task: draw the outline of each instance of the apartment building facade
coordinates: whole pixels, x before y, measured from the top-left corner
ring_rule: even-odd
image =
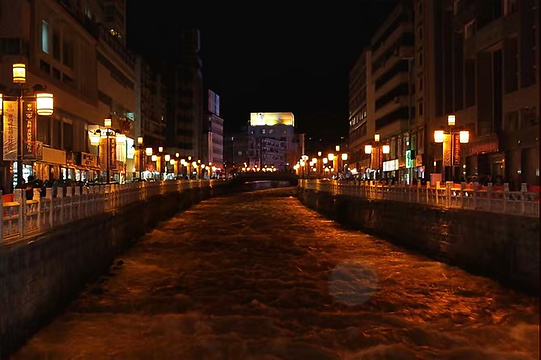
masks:
[[[0,51],[2,58],[0,65],[0,93],[14,95],[11,71],[12,63],[25,63],[27,71],[27,81],[24,87],[30,95],[33,84],[43,85],[54,97],[54,112],[52,116],[38,116],[36,129],[37,158],[25,162],[23,173],[25,179],[31,174],[42,179],[61,179],[84,180],[104,176],[106,164],[99,162],[97,156],[99,146],[90,145],[90,136],[99,127],[103,127],[104,119],[113,116],[113,127],[120,136],[116,145],[107,147],[111,152],[110,172],[119,180],[126,177],[126,168],[132,166],[128,149],[134,138],[134,63],[130,52],[104,28],[101,21],[102,13],[98,1],[17,1],[1,0],[0,5]],[[16,162],[2,161],[2,182],[5,189],[11,189],[16,180]]]
[[[539,184],[539,0],[523,0],[486,1],[478,0],[451,0],[440,2],[415,0],[400,3],[374,35],[371,45],[372,83],[374,90],[375,113],[373,118],[367,110],[367,125],[374,122],[374,131],[380,135],[380,144],[390,145],[390,154],[383,154],[382,177],[395,177],[399,182],[410,183],[412,179],[430,180],[431,174],[441,174],[441,179],[458,181],[472,178],[485,182],[508,181],[516,190],[522,182]],[[368,133],[361,141],[355,134],[360,128],[354,119],[360,108],[351,99],[358,96],[359,88],[351,74],[363,66],[356,62],[350,71],[350,147],[352,152],[362,153],[362,146],[374,143]],[[469,143],[460,143],[457,136],[451,153],[449,143],[435,143],[434,130],[445,130],[448,141],[460,130],[469,131]],[[452,128],[447,123],[449,115],[455,115],[456,123]]]

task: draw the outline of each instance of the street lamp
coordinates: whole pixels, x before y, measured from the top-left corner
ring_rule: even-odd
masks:
[[[381,161],[380,156],[380,134],[376,133],[374,136],[374,145],[370,144],[366,144],[364,150],[365,150],[365,154],[370,155],[371,155],[374,150],[376,153],[376,159],[375,159],[377,163],[376,168],[376,174],[375,179],[377,179],[377,172],[381,171],[380,166]],[[383,154],[387,154],[390,153],[390,146],[386,144],[382,145],[381,149]],[[370,163],[372,159],[373,158],[370,158]],[[372,167],[372,164],[370,164],[370,167]]]
[[[452,130],[456,124],[456,117],[454,114],[450,114],[447,119],[448,131],[438,130],[434,130],[434,143],[444,143],[444,166],[447,150],[448,148],[451,154],[447,157],[451,160],[449,166],[451,174],[445,180],[451,180],[456,175],[454,170],[456,165],[460,165],[460,144],[469,143],[469,131],[465,130],[461,130],[458,132]]]
[[[0,115],[6,117],[4,129],[4,149],[3,160],[12,161],[17,161],[17,186],[20,187],[23,179],[23,159],[32,160],[36,160],[37,156],[36,127],[37,129],[37,115],[44,116],[49,116],[53,114],[53,94],[44,91],[46,87],[37,83],[32,88],[32,94],[29,89],[24,89],[23,86],[26,82],[26,65],[21,63],[12,64],[12,82],[19,85],[18,96],[12,96],[0,94]]]

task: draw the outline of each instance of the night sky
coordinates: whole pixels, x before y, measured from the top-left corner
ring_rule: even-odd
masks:
[[[127,46],[136,53],[146,56],[152,62],[174,54],[178,44],[178,34],[182,28],[198,28],[201,33],[201,56],[203,63],[203,78],[206,88],[210,88],[220,96],[220,110],[226,131],[236,131],[249,120],[249,112],[294,112],[298,131],[306,133],[308,137],[322,138],[324,143],[348,134],[348,73],[357,57],[370,40],[374,32],[397,2],[393,0],[321,1],[193,1],[127,0]]]

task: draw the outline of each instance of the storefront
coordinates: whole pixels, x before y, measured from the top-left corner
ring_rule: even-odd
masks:
[[[43,147],[42,152],[42,158],[34,163],[33,169],[33,173],[35,177],[43,180],[43,181],[47,180],[52,181],[57,179],[64,178],[61,169],[66,167],[66,152],[63,150],[56,149],[48,147]]]
[[[475,176],[480,183],[494,182],[497,177],[505,177],[505,157],[504,152],[500,151],[499,140],[496,134],[494,133],[484,136],[480,136],[473,139],[468,145],[468,151],[465,166],[466,177]]]

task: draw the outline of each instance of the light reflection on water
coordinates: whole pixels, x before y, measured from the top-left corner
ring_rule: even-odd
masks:
[[[343,229],[303,206],[292,194],[289,188],[208,200],[162,224],[122,257],[124,264],[112,267],[112,274],[89,286],[64,314],[37,334],[16,354],[15,359],[44,358],[231,359],[538,359],[539,304],[537,299],[504,288],[493,281],[403,250],[376,237]]]

